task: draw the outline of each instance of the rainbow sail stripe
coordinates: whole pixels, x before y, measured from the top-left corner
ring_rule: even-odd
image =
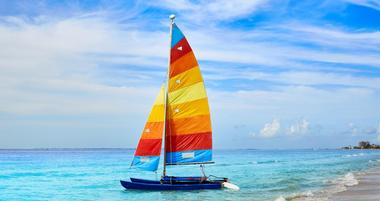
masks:
[[[132,162],[132,166],[134,166],[144,170],[153,171],[157,170],[159,163],[160,156],[162,144],[162,137],[164,125],[164,118],[165,106],[164,102],[165,98],[165,87],[166,86],[162,85],[160,92],[155,101],[152,109],[143,131],[137,147],[134,158]]]
[[[165,144],[165,164],[170,165],[200,163],[211,162],[212,158],[212,134],[210,114],[207,95],[198,63],[190,46],[180,29],[173,22],[172,27],[172,34],[170,60],[167,104]]]

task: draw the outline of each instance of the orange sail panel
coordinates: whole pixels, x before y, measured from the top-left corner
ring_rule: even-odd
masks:
[[[204,163],[212,161],[212,134],[210,114],[207,95],[199,66],[192,50],[187,40],[177,26],[173,22],[172,29],[172,35],[169,72],[167,109],[166,120],[166,127],[165,150],[166,158],[165,163],[169,165],[199,163]]]
[[[155,101],[143,131],[136,150],[132,164],[134,166],[144,170],[153,171],[157,170],[159,162],[162,143],[162,137],[164,125],[164,116],[165,106],[164,102],[165,98],[165,88],[164,84],[161,88],[160,92]]]

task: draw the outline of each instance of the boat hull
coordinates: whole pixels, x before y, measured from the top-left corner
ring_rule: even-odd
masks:
[[[149,183],[156,184],[160,184],[160,181],[156,180],[150,180],[142,179],[134,178],[130,178],[131,182],[138,183]]]
[[[173,177],[169,179],[164,179],[160,181],[140,179],[135,178],[131,178],[131,181],[120,181],[122,186],[127,189],[144,190],[154,190],[158,191],[173,190],[193,190],[216,189],[221,189],[223,186],[223,180],[213,181],[206,180],[202,180],[198,177]]]
[[[150,180],[135,178],[130,178],[131,182],[146,183],[153,183],[158,184],[156,183],[172,184],[176,184],[180,183],[183,184],[202,183],[209,183],[224,182],[228,181],[228,178],[219,178],[211,180],[206,177],[199,177],[191,176],[185,177],[165,176],[163,177],[162,177],[160,181],[156,180]]]

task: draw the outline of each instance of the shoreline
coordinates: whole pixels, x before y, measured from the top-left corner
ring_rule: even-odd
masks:
[[[315,191],[316,192],[309,191],[284,197],[282,196],[276,199],[275,201],[380,201],[380,165],[377,166],[372,167],[362,172],[357,172],[355,173],[349,172],[343,177],[337,178],[329,182],[331,185],[321,190]]]
[[[330,200],[335,201],[354,201],[352,200],[359,201],[379,201],[380,199],[380,166],[376,166],[378,167],[369,168],[371,169],[367,170],[361,174],[357,175],[358,184],[356,185],[351,186],[347,186],[347,190],[333,194],[330,199]]]
[[[330,185],[320,190],[312,192],[312,191],[305,192],[285,197],[279,197],[274,201],[380,201],[380,165],[377,165],[361,172],[348,172],[345,176],[329,181]]]

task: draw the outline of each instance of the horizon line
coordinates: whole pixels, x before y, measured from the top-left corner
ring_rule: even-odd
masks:
[[[64,150],[136,150],[136,148],[123,148],[119,147],[115,148],[109,148],[105,147],[101,148],[83,148],[73,148],[67,147],[65,148],[0,148],[0,151],[15,150],[31,150],[42,151],[57,150],[55,151]],[[222,148],[212,149],[215,150],[332,150],[341,149],[344,147],[330,148],[314,148],[310,147],[312,148]]]

